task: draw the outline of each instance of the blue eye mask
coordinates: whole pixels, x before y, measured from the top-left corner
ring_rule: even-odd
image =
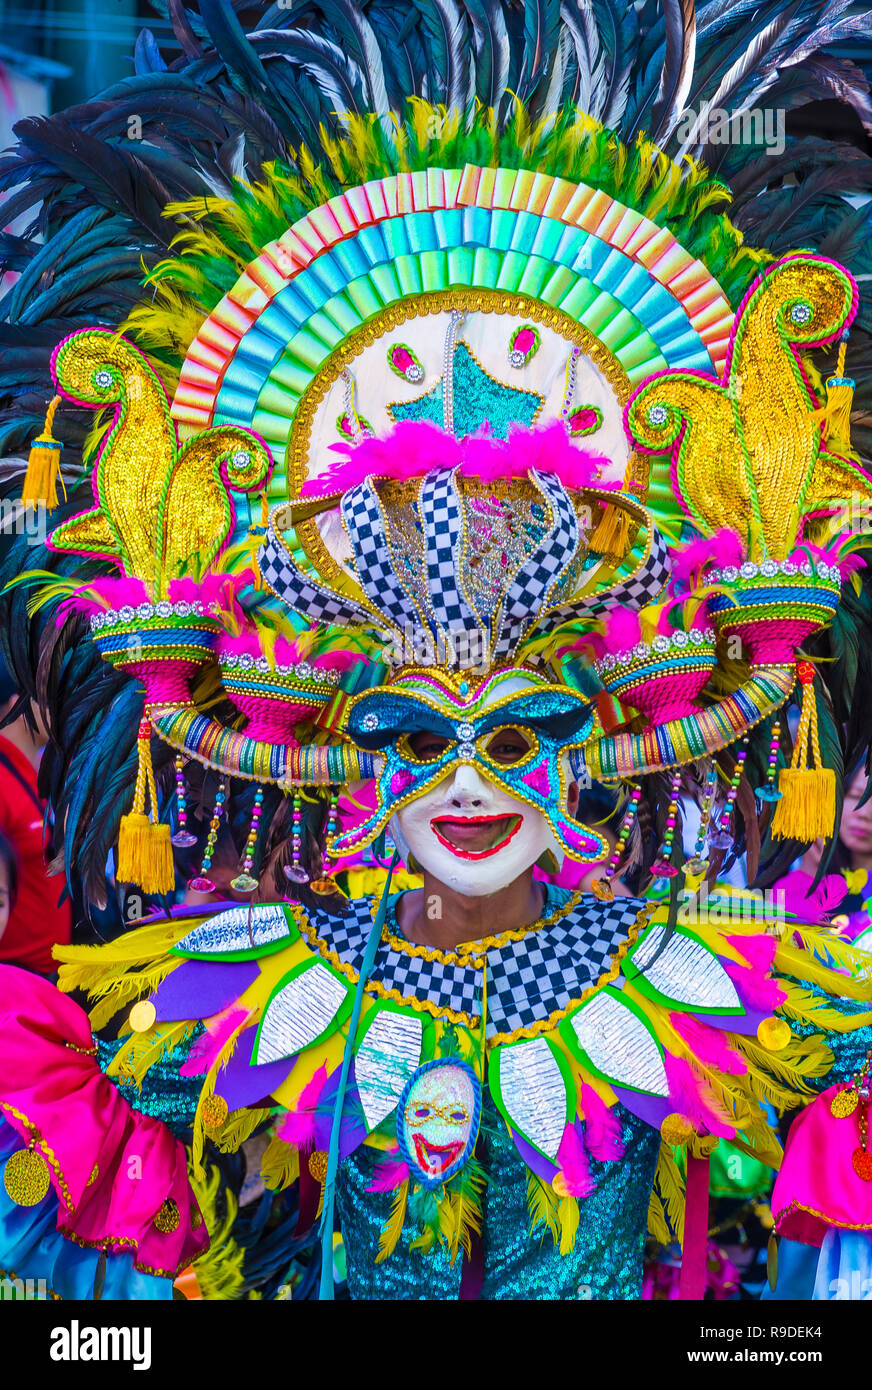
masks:
[[[448,709],[444,691],[440,700],[392,688],[381,688],[359,696],[350,713],[347,728],[352,741],[367,751],[381,751],[385,760],[376,782],[377,806],[371,817],[334,840],[332,853],[338,857],[359,851],[376,839],[396,812],[450,776],[461,763],[473,766],[485,779],[544,815],[560,847],[574,860],[591,863],[601,858],[608,846],[600,836],[565,811],[568,781],[560,761],[568,746],[585,741],[594,720],[588,702],[574,690],[550,687],[525,691],[482,710],[480,699]],[[487,751],[499,729],[520,729],[530,745],[530,750],[510,766],[495,760]],[[432,760],[416,756],[410,744],[412,735],[426,731],[450,741]]]

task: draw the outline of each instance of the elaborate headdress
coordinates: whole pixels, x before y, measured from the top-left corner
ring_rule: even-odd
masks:
[[[714,208],[724,189],[690,161],[674,164],[641,136],[629,147],[537,82],[528,91],[537,123],[501,94],[494,110],[432,106],[415,96],[397,119],[346,112],[338,141],[323,128],[290,166],[265,165],[257,178],[168,208],[181,224],[174,255],[151,269],[151,300],[132,311],[124,338],[93,328],[69,336],[52,359],[59,397],[113,413],[93,461],[94,506],[51,532],[51,552],[92,557],[97,573],[48,588],[50,599],[76,588],[101,656],[146,686],[133,813],[123,828],[121,867],[155,891],[171,886],[172,870],[152,768],[151,732],[178,757],[279,790],[376,778],[377,809],[335,845],[358,849],[379,835],[392,809],[461,760],[473,760],[547,815],[564,850],[582,860],[601,853],[599,836],[564,813],[561,793],[570,774],[619,783],[670,771],[670,807],[678,796],[677,770],[732,747],[738,761],[726,802],[708,796],[715,840],[726,833],[746,758],[764,799],[777,797],[773,769],[791,744],[785,727],[760,726],[786,703],[799,676],[802,712],[773,832],[807,839],[832,827],[837,791],[831,763],[842,696],[797,657],[824,655],[818,636],[833,619],[858,535],[842,499],[864,508],[871,482],[845,441],[844,351],[826,403],[809,352],[842,341],[857,310],[854,281],[830,260],[806,253],[766,263]],[[502,719],[534,729],[535,749],[511,774],[488,768],[480,739]],[[453,740],[438,766],[417,767],[402,734],[428,718]],[[678,87],[657,109],[662,140],[677,130]],[[50,426],[36,444],[33,477],[46,476],[53,440]],[[179,344],[185,351],[169,407],[151,361],[174,382]],[[81,801],[67,829],[68,849],[81,849]],[[853,714],[845,737],[858,744],[863,734]],[[839,613],[859,617],[849,593]]]

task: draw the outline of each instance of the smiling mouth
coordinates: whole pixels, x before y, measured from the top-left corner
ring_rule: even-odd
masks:
[[[464,1146],[462,1142],[457,1141],[443,1145],[439,1145],[428,1142],[419,1132],[412,1135],[417,1160],[421,1170],[431,1176],[436,1176],[446,1172],[459,1155]]]
[[[445,817],[433,818],[431,828],[438,841],[457,857],[474,860],[484,859],[502,850],[511,840],[519,829],[523,819],[521,815]]]

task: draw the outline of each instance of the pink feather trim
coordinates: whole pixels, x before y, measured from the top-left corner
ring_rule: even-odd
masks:
[[[775,937],[762,934],[754,935],[733,935],[725,938],[729,945],[739,952],[752,967],[765,973],[771,968],[778,945],[778,941]]]
[[[344,443],[331,446],[336,452],[347,455],[345,459],[303,485],[302,496],[327,496],[343,493],[369,477],[403,480],[449,469],[460,469],[463,475],[486,481],[527,475],[532,469],[557,475],[564,487],[578,489],[595,485],[601,489],[616,489],[619,483],[600,480],[599,475],[609,462],[605,456],[580,448],[572,442],[561,420],[533,428],[511,427],[506,440],[495,439],[485,428],[461,441],[429,421],[401,421],[385,438],[367,437],[354,444]]]
[[[600,1161],[613,1161],[622,1158],[626,1149],[621,1134],[621,1126],[612,1109],[605,1104],[593,1087],[586,1083],[581,1083],[581,1107],[585,1118],[584,1135],[588,1150],[592,1157]]]
[[[222,1049],[235,1031],[243,1025],[248,1017],[248,1009],[232,1005],[225,1010],[206,1021],[206,1031],[192,1046],[185,1061],[179,1069],[179,1074],[186,1077],[205,1074],[211,1068]]]
[[[726,1042],[723,1033],[691,1015],[674,1012],[669,1015],[669,1020],[673,1028],[701,1063],[723,1073],[740,1075],[747,1072],[747,1065],[741,1055]]]
[[[729,528],[722,528],[711,536],[692,541],[682,548],[672,553],[672,572],[669,587],[671,595],[686,589],[690,590],[698,585],[705,570],[710,567],[721,569],[732,565],[738,567],[746,556],[740,537]]]
[[[743,1004],[753,1010],[770,1012],[782,1005],[787,997],[786,991],[773,979],[767,977],[762,971],[750,968],[745,968],[722,959],[721,964],[734,984]]]
[[[776,892],[782,894],[783,907],[794,917],[807,924],[819,924],[827,920],[848,893],[848,886],[842,874],[826,875],[816,889],[812,891],[813,876],[801,870],[795,870],[778,881]]]
[[[619,607],[610,612],[606,620],[605,632],[602,641],[603,651],[610,653],[620,653],[631,650],[641,641],[641,626],[638,614],[635,610]]]
[[[324,1063],[306,1085],[300,1095],[296,1110],[287,1112],[276,1128],[276,1136],[298,1149],[306,1151],[313,1147],[315,1138],[315,1121],[318,1102],[328,1079],[327,1063]]]
[[[579,1198],[587,1197],[595,1189],[596,1185],[589,1171],[588,1157],[581,1129],[577,1122],[573,1120],[565,1129],[557,1157],[557,1162],[559,1166],[567,1194]]]
[[[95,578],[71,595],[61,606],[66,611],[72,609],[92,615],[104,612],[109,609],[118,609],[126,605],[134,607],[143,602],[152,603],[152,597],[145,583],[135,576],[109,576]]]
[[[687,1117],[695,1126],[700,1133],[707,1132],[726,1138],[734,1138],[735,1130],[729,1123],[729,1118],[720,1106],[703,1079],[695,1073],[689,1063],[666,1052],[664,1058],[670,1101],[675,1106],[675,1111]]]
[[[372,1182],[367,1188],[367,1192],[391,1192],[400,1187],[402,1183],[409,1180],[410,1172],[406,1163],[401,1159],[390,1155],[377,1163],[374,1169]]]

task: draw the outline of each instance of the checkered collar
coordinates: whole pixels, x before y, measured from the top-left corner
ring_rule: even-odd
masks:
[[[617,962],[649,914],[643,899],[622,898],[605,905],[589,894],[570,894],[550,888],[542,920],[530,927],[493,936],[451,953],[408,943],[397,931],[394,900],[366,990],[373,995],[427,1011],[461,1024],[476,1025],[481,1013],[482,963],[487,959],[487,1032],[490,1039],[538,1033],[546,1022],[581,1000],[603,977],[617,970]],[[319,910],[297,912],[302,932],[322,957],[356,980],[373,920],[374,902],[364,899],[351,902],[347,915],[340,918]]]

